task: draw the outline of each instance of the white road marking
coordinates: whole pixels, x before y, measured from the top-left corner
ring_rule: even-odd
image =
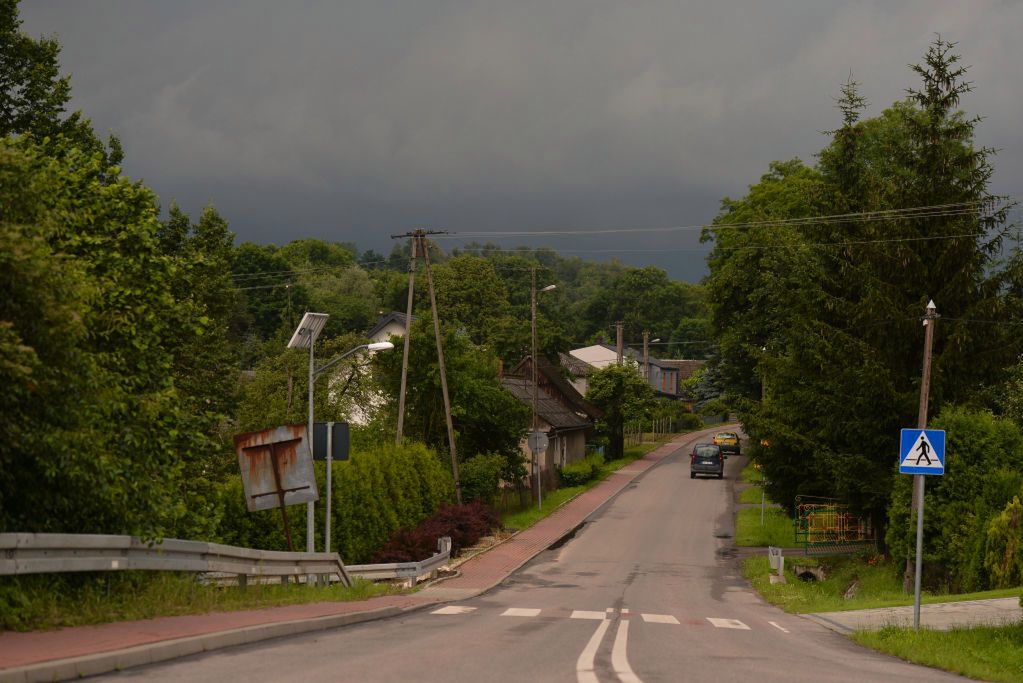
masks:
[[[609,626],[610,621],[603,618],[603,613],[596,613],[601,615],[601,622],[594,633],[577,660],[576,666],[578,683],[599,683],[594,667],[597,650],[601,641]]]
[[[504,613],[503,611],[502,616],[529,617],[534,617],[540,614],[541,609],[537,608],[508,608]]]
[[[636,676],[629,665],[627,657],[627,637],[629,625],[629,620],[621,620],[619,624],[615,640],[612,651],[612,665],[621,683],[642,683],[641,679]]]
[[[446,606],[430,612],[430,614],[445,615],[455,615],[466,614],[475,611],[476,607],[458,606]]]
[[[749,626],[738,620],[734,619],[710,618],[706,619],[714,626],[718,628],[725,628],[745,630],[750,630]]]
[[[680,624],[679,620],[675,617],[671,615],[653,614],[642,613],[641,616],[644,622],[651,623],[673,624],[677,625]]]
[[[790,633],[789,631],[773,621],[769,621],[768,623],[778,629],[785,633]]]
[[[606,618],[606,613],[602,612],[592,611],[574,610],[570,616],[573,619],[580,619],[603,620]]]

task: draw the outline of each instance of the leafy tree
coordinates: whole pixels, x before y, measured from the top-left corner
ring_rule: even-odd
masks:
[[[634,363],[628,362],[621,364],[613,364],[597,370],[589,375],[586,399],[604,411],[603,428],[609,436],[609,445],[608,460],[620,458],[624,452],[624,426],[626,422],[644,417],[646,411],[654,406],[654,393],[652,387],[643,379]]]
[[[290,335],[297,325],[303,311],[310,310],[309,297],[304,286],[297,284],[297,277],[292,268],[274,246],[243,243],[237,248],[232,260],[234,280],[242,299],[242,312],[234,324],[237,336],[242,339],[260,342],[276,337]],[[251,367],[247,362],[243,367]]]
[[[498,376],[499,361],[487,348],[473,344],[465,335],[455,331],[444,330],[443,345],[458,457],[462,461],[481,453],[499,453],[507,459],[506,479],[514,480],[513,473],[522,469],[519,443],[529,421],[529,409],[501,387]],[[421,318],[412,325],[405,417],[402,431],[409,441],[425,443],[442,455],[449,452],[437,357],[431,319]],[[394,338],[397,352],[377,355],[373,364],[380,369],[384,394],[389,397],[390,424],[395,425],[402,363],[401,340]]]
[[[56,156],[23,138],[16,143],[0,142],[0,184],[5,187],[4,240],[12,246],[17,276],[26,282],[52,268],[42,260],[55,260],[65,274],[54,278],[51,293],[12,291],[2,326],[7,347],[19,361],[9,369],[20,393],[18,411],[26,421],[16,427],[9,424],[11,413],[4,413],[5,430],[16,432],[10,445],[3,445],[2,528],[12,530],[159,534],[172,529],[185,514],[177,493],[181,468],[179,450],[191,441],[170,371],[172,358],[163,346],[178,318],[173,293],[172,260],[159,252],[155,196],[141,184],[107,178],[101,154],[87,155],[63,142]],[[56,322],[52,333],[36,329],[41,318]],[[54,347],[57,334],[66,335],[63,350]],[[75,401],[56,397],[61,392]]]
[[[97,153],[101,158],[99,179],[106,179],[123,158],[119,141],[113,135],[109,138],[109,151],[96,136],[89,121],[78,111],[64,117],[70,98],[70,76],[60,76],[59,55],[61,45],[54,39],[40,38],[36,40],[21,31],[22,22],[18,15],[18,0],[0,0],[0,137],[26,136],[41,144],[62,137],[73,147],[90,154]],[[48,149],[50,154],[60,153],[66,146],[54,145]]]
[[[934,298],[943,317],[937,328],[931,408],[976,396],[1019,354],[1019,342],[1008,337],[1008,329],[978,328],[971,320],[1009,320],[1019,308],[1015,268],[1000,269],[994,258],[1004,236],[1004,207],[989,211],[990,150],[973,146],[974,121],[956,110],[960,96],[969,90],[950,44],[939,39],[929,48],[924,64],[913,67],[924,86],[871,120],[858,119],[865,102],[853,81],[846,83],[839,104],[844,120],[814,169],[795,162],[772,165],[772,171],[739,203],[728,199],[710,235],[715,241],[708,284],[720,354],[717,362],[750,437],[771,443],[761,457],[776,500],[791,501],[797,493],[840,497],[884,525],[891,484],[891,454],[897,450],[898,427],[915,423],[922,342],[919,319],[928,298]],[[856,220],[811,220],[817,216],[951,205],[960,208],[917,215],[867,214]],[[797,223],[762,224],[788,218],[802,219]]]

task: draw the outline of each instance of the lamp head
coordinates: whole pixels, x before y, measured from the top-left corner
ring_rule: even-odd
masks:
[[[371,343],[366,346],[367,350],[372,352],[375,351],[379,351],[390,350],[394,348],[393,342],[386,341],[384,342],[377,342]]]

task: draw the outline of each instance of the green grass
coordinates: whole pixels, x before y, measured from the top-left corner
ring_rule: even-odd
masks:
[[[753,586],[765,599],[791,613],[823,612],[913,605],[913,596],[902,591],[901,569],[892,563],[880,561],[874,556],[811,558],[794,554],[785,557],[785,574],[788,582],[784,584],[771,584],[769,579],[770,569],[766,554],[744,560],[743,573]],[[1015,588],[955,595],[923,593],[921,597],[922,604],[1010,597],[1018,596],[1021,589]],[[825,569],[826,577],[824,581],[805,582],[798,579],[791,569],[796,564],[822,565]],[[848,600],[843,597],[853,582],[858,582],[856,595]]]
[[[761,470],[757,468],[753,462],[750,462],[742,471],[740,477],[742,482],[758,484],[763,481],[763,475]]]
[[[359,580],[349,589],[337,584],[326,587],[311,587],[295,584],[288,586],[250,584],[244,594],[236,587],[222,587],[200,584],[193,573],[155,572],[110,572],[101,574],[35,575],[4,577],[0,582],[0,630],[37,630],[158,617],[253,609],[314,602],[350,601],[399,592],[392,586]]]
[[[976,679],[1014,683],[1023,682],[1023,623],[1008,626],[960,628],[947,631],[921,630],[917,632],[909,628],[889,627],[876,631],[857,632],[850,637],[858,643],[912,662],[942,669]]]
[[[754,504],[760,504],[762,501],[762,488],[759,486],[751,486],[751,487],[744,489],[740,492],[739,501],[741,503]],[[769,497],[766,500],[766,505],[771,506],[776,505]]]
[[[736,521],[735,542],[737,546],[750,547],[759,547],[773,546],[785,548],[791,548],[796,547],[794,536],[792,520],[781,509],[771,507],[764,510],[764,524],[761,525],[761,508],[750,508],[738,510]]]

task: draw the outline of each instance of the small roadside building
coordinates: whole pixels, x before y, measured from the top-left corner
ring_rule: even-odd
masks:
[[[548,449],[539,456],[539,467],[547,487],[553,482],[553,467],[561,467],[585,458],[585,446],[595,427],[595,420],[603,416],[600,409],[586,401],[578,391],[562,376],[559,368],[542,359],[537,368],[536,406],[537,428],[548,435]],[[526,406],[533,407],[532,359],[527,357],[514,369],[513,373],[500,378],[502,386]],[[533,470],[533,458],[527,442],[524,438],[519,446],[526,457],[531,478],[536,474]]]

